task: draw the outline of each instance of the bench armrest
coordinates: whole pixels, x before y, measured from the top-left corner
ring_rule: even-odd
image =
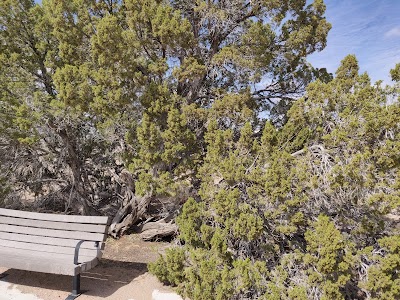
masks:
[[[85,242],[92,242],[90,241],[84,240],[80,240],[77,244],[75,248],[74,260],[74,264],[77,265],[79,264],[78,260],[79,256],[79,252],[81,245]],[[94,242],[97,249],[97,254],[100,250],[100,242],[96,241]]]

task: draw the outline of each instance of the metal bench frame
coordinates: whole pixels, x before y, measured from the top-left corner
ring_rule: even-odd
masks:
[[[65,299],[68,300],[73,300],[79,296],[81,295],[80,284],[80,273],[73,276],[73,284],[72,293]],[[81,245],[85,242],[89,242],[86,240],[80,240],[75,247],[74,258],[74,264],[77,265],[79,264],[79,252]],[[99,252],[100,251],[100,244],[97,240],[95,243],[95,246]]]

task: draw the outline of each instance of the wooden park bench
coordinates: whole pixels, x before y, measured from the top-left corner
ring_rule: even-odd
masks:
[[[73,290],[66,300],[72,300],[80,295],[80,274],[96,266],[101,257],[109,221],[109,217],[96,216],[59,215],[55,214],[26,212],[0,208],[0,266],[15,269],[73,276]]]

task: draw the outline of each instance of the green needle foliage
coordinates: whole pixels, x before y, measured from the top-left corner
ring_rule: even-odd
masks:
[[[207,152],[198,174],[201,181],[198,200],[191,199],[186,202],[177,220],[182,246],[171,249],[166,257],[151,265],[149,269],[161,279],[177,286],[181,293],[193,299],[398,299],[399,259],[398,232],[390,216],[400,208],[399,182],[400,119],[397,84],[384,88],[378,83],[372,86],[367,74],[358,75],[358,64],[356,58],[350,55],[344,59],[333,80],[328,83],[317,81],[310,84],[304,97],[295,102],[289,111],[287,123],[280,129],[266,121],[260,137],[254,137],[255,128],[248,121],[249,103],[233,106],[230,115],[235,117],[230,120],[240,131],[228,128],[218,115],[219,102],[210,109],[216,110],[206,132]],[[179,266],[179,275],[169,271]]]
[[[400,108],[399,63],[391,72],[394,84],[384,87],[381,81],[372,85],[367,74],[360,74],[356,58],[351,55],[344,59],[334,78],[323,69],[315,69],[307,61],[307,55],[325,48],[330,25],[324,17],[325,6],[322,0],[189,1],[185,0],[44,0],[40,5],[31,0],[1,0],[0,9],[0,205],[23,208],[29,203],[39,209],[87,214],[107,214],[114,217],[114,236],[120,235],[135,222],[177,218],[179,244],[149,267],[160,279],[177,287],[182,294],[193,299],[399,299],[399,232],[394,223],[399,214],[400,196]],[[159,210],[153,215],[145,209]]]
[[[117,177],[123,168],[131,172],[135,185],[129,185],[132,193],[138,198],[152,191],[152,196],[185,202],[189,194],[196,194],[200,183],[197,174],[207,151],[206,133],[211,121],[231,130],[234,139],[248,120],[253,128],[262,126],[263,116],[269,116],[275,124],[282,124],[286,119],[286,112],[297,97],[303,93],[306,85],[315,78],[330,79],[325,69],[314,69],[306,60],[306,56],[325,47],[327,34],[331,27],[324,17],[325,6],[322,0],[307,3],[303,1],[188,1],[130,0],[123,1],[87,0],[43,0],[40,5],[31,0],[5,0],[0,2],[0,68],[1,138],[5,140],[1,157],[5,157],[3,168],[10,176],[10,185],[15,187],[11,202],[20,196],[17,192],[22,189],[33,197],[45,198],[52,194],[70,209],[88,214],[96,212],[92,209],[102,209],[102,201],[119,206],[122,185]]]

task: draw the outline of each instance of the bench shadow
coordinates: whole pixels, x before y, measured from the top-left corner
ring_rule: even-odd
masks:
[[[92,296],[101,298],[105,298],[114,294],[118,289],[131,283],[134,279],[147,272],[147,263],[117,261],[103,258],[97,266],[87,272],[81,274],[81,289],[84,295]],[[0,273],[0,280],[16,285],[33,287],[50,290],[57,290],[63,292],[70,293],[72,289],[72,276],[58,275],[19,270],[15,269],[9,269],[3,273]]]

